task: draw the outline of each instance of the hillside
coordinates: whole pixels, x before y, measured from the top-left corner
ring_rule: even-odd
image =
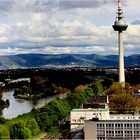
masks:
[[[17,55],[12,55],[4,56],[0,56],[0,68],[12,68],[31,67],[44,67],[50,65],[63,65],[61,66],[68,65],[86,66],[99,67],[117,67],[118,65],[118,56],[116,55],[109,55],[105,56],[96,54],[54,54],[56,55],[48,54],[21,54]],[[136,55],[132,55],[125,57],[125,66],[138,66],[140,63],[140,55],[138,54],[134,54]]]

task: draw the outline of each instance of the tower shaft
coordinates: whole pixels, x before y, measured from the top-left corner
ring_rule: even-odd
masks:
[[[115,23],[114,21],[113,29],[118,32],[118,40],[119,56],[119,83],[123,86],[125,86],[125,77],[124,64],[124,60],[123,45],[123,31],[126,31],[128,26],[124,20],[123,13],[123,9],[122,11],[120,0],[118,0],[118,4],[117,15]]]
[[[124,65],[124,59],[123,46],[123,35],[122,31],[119,31],[118,34],[118,41],[119,55],[119,83],[124,84],[125,82],[125,78]]]

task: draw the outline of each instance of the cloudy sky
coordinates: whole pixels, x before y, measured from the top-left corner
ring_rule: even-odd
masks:
[[[117,4],[116,0],[0,0],[0,55],[18,54],[29,53],[44,53],[48,54],[67,53],[94,53],[106,55],[109,54],[117,54],[118,49],[117,46],[117,33],[113,31],[112,26],[115,20]],[[124,15],[125,19],[129,25],[128,30],[124,34],[125,55],[129,55],[135,53],[140,54],[140,12],[139,8],[140,4],[140,0],[122,0],[122,6],[124,11]]]

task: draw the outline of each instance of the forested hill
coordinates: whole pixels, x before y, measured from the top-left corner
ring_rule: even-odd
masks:
[[[14,55],[0,56],[0,68],[12,68],[31,67],[44,67],[50,65],[71,65],[84,66],[101,67],[117,67],[118,65],[118,56],[116,55],[107,55],[107,56],[95,54],[54,54],[56,55],[48,54],[20,54],[18,55]],[[140,65],[140,54],[135,54],[133,55],[132,55],[125,57],[125,66],[136,66]]]

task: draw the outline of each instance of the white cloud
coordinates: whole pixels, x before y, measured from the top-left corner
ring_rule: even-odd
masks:
[[[0,43],[4,43],[8,41],[8,38],[6,37],[1,37],[0,35]]]
[[[0,48],[1,54],[18,53],[33,53],[37,52],[44,53],[93,53],[112,54],[117,54],[118,49],[117,44],[117,33],[113,31],[112,27],[111,27],[115,19],[115,15],[117,6],[114,1],[109,0],[105,1],[96,0],[89,0],[87,1],[83,0],[79,1],[75,0],[18,0],[13,0],[7,3],[1,2],[0,3],[2,7],[0,13],[1,18],[0,21]],[[125,50],[125,54],[136,53],[139,47],[140,41],[140,25],[132,25],[130,24],[127,31],[124,34]],[[140,1],[136,0],[131,1],[127,1],[123,6],[125,12],[124,14],[126,21],[131,22],[140,19],[140,14],[139,7]]]
[[[22,28],[24,25],[25,24],[21,22],[17,22],[16,25],[17,28]]]
[[[33,22],[42,22],[40,21],[44,20],[45,16],[43,13],[33,13],[32,18]]]

